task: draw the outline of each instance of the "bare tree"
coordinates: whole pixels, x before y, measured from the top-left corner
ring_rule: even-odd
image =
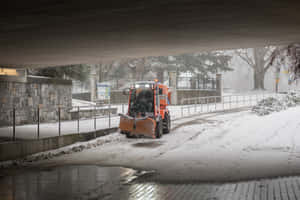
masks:
[[[256,47],[258,48],[246,49],[235,50],[236,55],[240,57],[251,69],[253,69],[254,90],[261,89],[265,89],[264,85],[264,81],[265,75],[268,70],[271,66],[269,63],[271,58],[272,52],[276,50],[276,47]]]
[[[288,71],[290,75],[289,80],[289,84],[300,78],[300,44],[290,44],[290,45],[279,48],[274,51],[273,52],[270,57],[270,61],[267,65],[277,68],[277,71],[280,71],[280,68],[287,65]]]
[[[137,58],[135,59],[127,59],[123,60],[121,65],[124,67],[128,67],[126,68],[130,69],[131,79],[136,81],[140,81],[144,79],[144,77],[145,73],[149,70],[145,69],[147,68],[147,59],[145,58]]]

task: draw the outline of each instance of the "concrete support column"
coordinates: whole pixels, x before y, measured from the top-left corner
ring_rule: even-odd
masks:
[[[218,96],[222,96],[223,94],[223,87],[222,74],[216,74],[216,88]]]
[[[94,102],[97,100],[97,86],[96,88],[97,78],[96,65],[90,65],[90,83],[91,101]]]
[[[170,71],[169,74],[169,86],[171,93],[171,103],[172,105],[176,105],[178,104],[177,93],[177,72],[175,71]]]

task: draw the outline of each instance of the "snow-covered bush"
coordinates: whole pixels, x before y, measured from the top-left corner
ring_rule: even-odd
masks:
[[[287,109],[288,107],[292,107],[298,105],[300,105],[300,95],[296,93],[290,93],[282,97],[277,99],[273,97],[269,97],[258,102],[257,105],[256,105],[252,107],[252,111],[260,116],[269,114],[276,111],[277,112]]]

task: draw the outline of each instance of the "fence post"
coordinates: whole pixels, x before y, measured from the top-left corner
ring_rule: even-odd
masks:
[[[77,122],[77,131],[79,135],[80,129],[79,125],[80,117],[80,108],[78,105],[77,109],[78,113],[77,111],[78,115]]]
[[[223,111],[225,111],[224,102],[225,104],[225,97],[227,96],[225,96],[221,97]]]
[[[40,107],[38,104],[37,111],[37,139],[41,138],[40,137]]]
[[[256,93],[256,102],[255,103],[259,102],[258,101],[258,95]]]
[[[181,104],[181,117],[183,117],[183,108]]]
[[[125,114],[124,111],[124,104],[122,102],[122,113]]]
[[[233,107],[235,108],[239,107],[238,106],[238,102],[237,104],[238,100],[238,96],[237,94],[234,102],[234,98],[233,101]],[[235,107],[234,107],[234,103],[237,103],[235,105],[237,106]]]
[[[217,109],[217,97],[215,97],[215,112]]]
[[[201,98],[201,114],[203,111],[203,103],[204,103]]]
[[[58,128],[59,136],[61,136],[61,108],[59,105],[58,110],[58,115],[59,127]]]
[[[209,96],[206,100],[207,106],[207,111],[209,114]]]
[[[17,140],[16,139],[16,112],[15,114],[16,110],[14,106],[13,108],[13,141]]]
[[[96,107],[95,105],[94,110],[94,128],[95,132],[97,128],[96,125],[97,125],[96,122],[97,124],[96,119],[96,110],[97,112]]]
[[[109,101],[109,128],[111,128],[111,116],[110,111],[111,105]]]

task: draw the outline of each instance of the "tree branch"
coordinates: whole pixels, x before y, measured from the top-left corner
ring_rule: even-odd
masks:
[[[266,64],[267,63],[265,67],[264,68],[264,72],[266,72],[272,65],[273,67],[274,62],[277,57],[281,52],[281,50],[277,48],[276,48],[266,60]]]
[[[252,59],[251,59],[247,53],[246,52],[243,56],[241,52],[237,51],[235,51],[236,55],[237,55],[251,67],[254,68],[254,64]]]

